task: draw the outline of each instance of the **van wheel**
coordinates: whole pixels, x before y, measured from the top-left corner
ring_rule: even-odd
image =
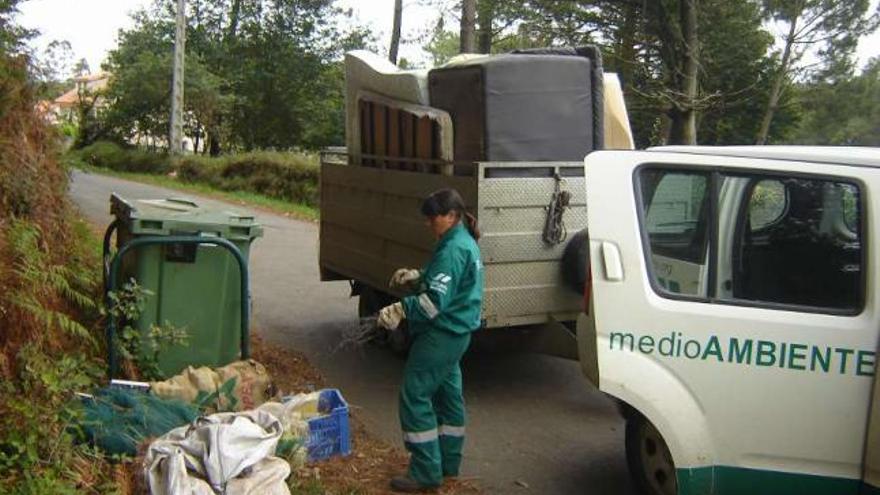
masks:
[[[674,462],[665,441],[653,424],[640,414],[636,413],[627,419],[626,430],[626,454],[630,473],[641,493],[648,495],[677,495],[677,483]]]

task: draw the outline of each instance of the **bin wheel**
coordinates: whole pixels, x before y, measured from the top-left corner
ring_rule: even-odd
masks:
[[[676,473],[673,459],[666,443],[662,436],[652,423],[639,413],[634,413],[627,419],[626,428],[626,456],[631,475],[639,491],[645,495],[675,495],[677,491],[677,484]]]

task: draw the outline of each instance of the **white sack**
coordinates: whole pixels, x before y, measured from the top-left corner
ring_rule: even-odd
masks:
[[[190,425],[177,428],[156,440],[150,445],[145,461],[145,475],[152,495],[207,495],[217,493],[232,495],[254,495],[262,493],[273,495],[290,495],[285,481],[290,472],[290,467],[286,462],[273,456],[279,439],[283,432],[281,421],[266,411],[254,410],[238,413],[221,413],[197,419]]]

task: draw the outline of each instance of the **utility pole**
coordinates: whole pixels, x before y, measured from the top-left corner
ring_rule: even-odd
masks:
[[[169,153],[174,154],[180,154],[183,150],[183,119],[184,97],[184,70],[186,31],[185,0],[177,0],[176,27],[176,32],[174,52],[173,78],[169,141]]]

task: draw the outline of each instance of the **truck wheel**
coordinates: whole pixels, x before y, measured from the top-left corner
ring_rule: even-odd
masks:
[[[384,307],[380,295],[372,288],[365,286],[360,289],[360,293],[358,299],[358,316],[361,318],[376,316],[381,308]]]
[[[626,429],[626,455],[631,476],[640,492],[646,495],[677,495],[677,483],[674,462],[665,441],[653,424],[640,414],[636,413],[627,418]]]
[[[358,308],[358,314],[360,318],[376,316],[380,310],[386,306],[391,304],[397,300],[394,297],[384,292],[375,289],[364,284],[360,289],[359,293]]]
[[[364,285],[360,289],[358,300],[358,314],[359,318],[375,317],[381,309],[390,303],[391,299],[388,295],[378,291],[368,286]],[[381,346],[388,344],[389,337],[388,333],[383,331],[378,333],[370,342],[373,344]]]
[[[583,229],[573,236],[570,241],[566,244],[561,261],[562,278],[566,286],[580,295],[583,295],[589,274],[589,237],[587,229]]]
[[[378,291],[366,285],[361,288],[358,303],[358,314],[360,318],[371,317],[376,316],[381,309],[386,306],[395,302],[393,297],[383,292]],[[386,345],[396,354],[400,356],[406,356],[411,345],[411,341],[405,319],[401,324],[400,328],[393,332],[383,332],[380,336],[373,340],[374,343],[381,345]]]
[[[407,322],[404,320],[400,325],[397,330],[387,333],[387,342],[389,349],[398,356],[405,357],[407,356],[412,343],[412,340],[409,334]]]

